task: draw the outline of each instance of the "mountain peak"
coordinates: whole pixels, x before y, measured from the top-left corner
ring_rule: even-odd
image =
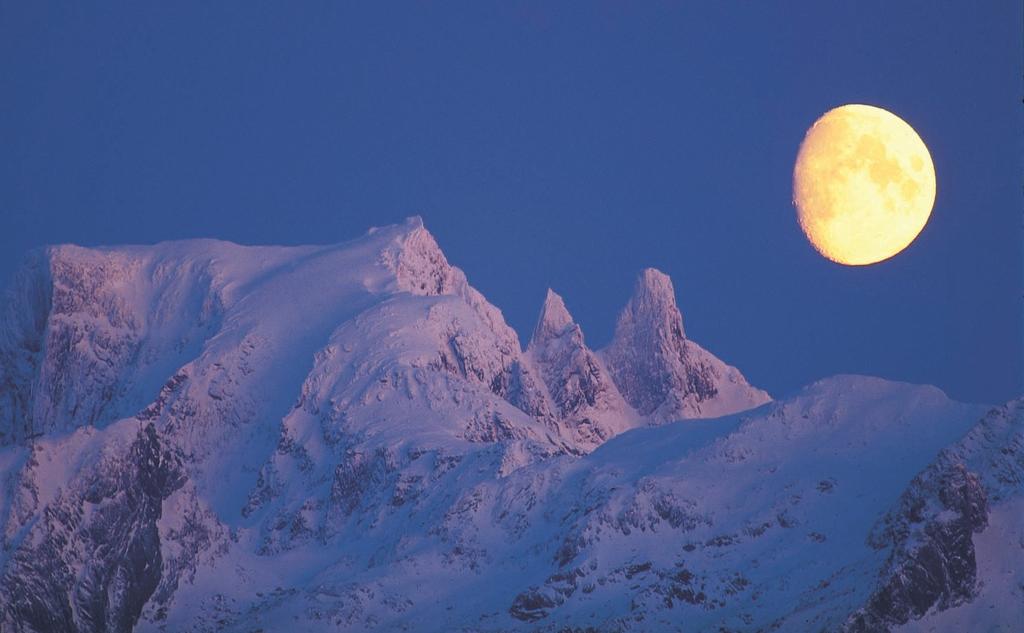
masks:
[[[562,335],[568,329],[575,325],[572,317],[566,307],[562,297],[549,288],[531,340],[531,345]]]
[[[458,294],[465,284],[465,277],[458,269],[450,265],[447,259],[431,233],[426,229],[421,216],[410,216],[402,224],[391,227],[397,231],[394,240],[381,254],[382,262],[395,273],[399,289],[413,294],[430,295]]]
[[[370,227],[367,231],[367,235],[374,235],[382,232],[395,231],[405,234],[413,232],[419,229],[425,229],[423,218],[419,215],[413,215],[407,217],[400,223],[388,225]]]
[[[722,415],[755,406],[769,400],[767,394],[750,386],[738,371],[724,363],[686,338],[681,314],[676,303],[673,285],[669,276],[653,268],[646,268],[639,276],[632,296],[620,315],[612,343],[604,352],[604,357],[615,382],[626,401],[642,415],[650,416],[656,421]]]
[[[640,274],[635,284],[632,298],[620,317],[620,325],[627,325],[637,322],[645,322],[656,328],[664,328],[665,332],[685,337],[682,316],[676,304],[674,287],[670,277],[656,268],[646,268]],[[622,324],[624,318],[628,323]]]
[[[673,293],[673,288],[671,278],[665,273],[653,267],[648,267],[642,270],[637,280],[637,285],[652,289],[663,289]]]

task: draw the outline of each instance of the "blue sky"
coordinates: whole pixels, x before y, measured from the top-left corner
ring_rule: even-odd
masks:
[[[317,243],[343,241],[375,226],[420,213],[449,256],[526,337],[549,285],[562,294],[594,347],[605,344],[640,268],[654,265],[673,276],[688,334],[777,396],[834,373],[862,373],[939,386],[958,399],[996,403],[1024,392],[1021,199],[1021,6],[1020,2],[651,2],[177,3],[111,2],[93,6],[0,0],[0,276],[7,279],[27,249],[47,243],[113,244],[211,236],[246,243]],[[931,221],[908,251],[876,266],[848,269],[818,257],[800,233],[791,203],[791,169],[803,132],[819,115],[838,104],[860,102],[887,108],[912,124],[933,152],[939,192]]]

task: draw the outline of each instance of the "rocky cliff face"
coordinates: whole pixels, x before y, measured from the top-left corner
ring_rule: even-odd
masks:
[[[28,257],[5,292],[0,319],[0,446],[23,440],[37,433],[33,426],[34,410],[33,396],[42,354],[43,338],[51,303],[51,288],[46,258],[37,251]]]
[[[863,608],[859,609],[844,625],[843,630],[854,632],[883,631],[912,619],[919,619],[931,609],[945,610],[971,599],[975,592],[977,569],[973,535],[986,527],[988,513],[987,496],[977,476],[966,469],[962,463],[944,469],[933,468],[914,480],[902,499],[898,510],[886,517],[881,533],[873,533],[868,541],[873,547],[890,550],[889,559],[880,576],[879,585]]]
[[[187,361],[217,328],[222,299],[214,281],[214,263],[207,243],[199,242],[179,257],[163,259],[150,251],[135,249],[102,251],[69,246],[53,247],[32,255],[6,294],[5,317],[0,324],[0,366],[3,370],[4,392],[0,402],[0,443],[18,442],[39,434],[71,430],[83,425],[103,425],[130,414],[148,402],[152,392],[179,364]]]
[[[526,353],[502,317],[448,260],[417,218],[344,244],[313,247],[244,247],[209,240],[98,250],[59,247],[33,254],[13,285],[0,317],[0,628],[13,631],[344,630],[618,631],[804,629],[911,625],[992,599],[999,620],[1015,617],[1013,594],[994,593],[992,552],[1021,537],[1015,513],[1022,473],[1019,404],[976,422],[982,410],[950,401],[936,389],[841,376],[814,384],[793,398],[717,420],[665,421],[751,408],[768,398],[685,336],[670,281],[655,271],[644,272],[608,351],[594,354],[560,298],[550,292]]]
[[[35,521],[21,526],[8,524],[16,530],[4,543],[11,548],[0,585],[4,594],[0,623],[11,630],[70,632],[132,631],[144,607],[161,580],[162,550],[157,524],[161,517],[163,501],[185,482],[180,456],[162,443],[153,425],[140,427],[135,438],[125,447],[114,441],[103,448],[103,457],[77,471],[66,489],[59,490]],[[38,494],[36,476],[45,474],[32,454],[22,476],[23,493]]]
[[[603,354],[615,382],[626,399],[639,413],[656,421],[665,421],[683,418],[715,417],[755,407],[770,400],[766,393],[750,386],[736,369],[726,365],[686,337],[681,314],[676,304],[674,288],[668,276],[654,269],[646,269],[639,277],[632,297],[620,315],[612,342]]]

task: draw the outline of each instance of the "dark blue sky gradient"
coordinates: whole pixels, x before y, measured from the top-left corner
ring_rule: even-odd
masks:
[[[97,5],[0,1],[0,276],[7,278],[27,249],[46,243],[110,244],[211,236],[246,243],[321,243],[347,240],[374,226],[420,213],[448,255],[526,337],[549,285],[564,295],[593,347],[604,345],[640,268],[654,265],[673,276],[689,335],[778,396],[826,375],[850,371],[939,386],[958,399],[996,403],[1023,392],[1022,380],[1021,79],[1021,2],[824,2],[358,3],[93,3]],[[914,126],[933,152],[939,195],[931,221],[914,245],[894,259],[866,268],[844,268],[818,257],[799,232],[791,202],[791,168],[803,132],[824,110],[852,101],[891,109]]]

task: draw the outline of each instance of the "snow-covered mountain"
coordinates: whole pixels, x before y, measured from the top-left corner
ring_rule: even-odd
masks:
[[[685,336],[670,279],[655,270],[643,271],[607,350],[592,352],[561,298],[549,291],[527,350],[496,309],[449,262],[417,218],[338,246],[247,247],[207,240],[100,249],[59,246],[33,253],[10,285],[0,320],[0,631],[436,631],[965,630],[965,623],[985,622],[988,631],[1023,620],[1024,404],[993,409],[951,402],[939,390],[852,376],[831,377],[777,402]]]

